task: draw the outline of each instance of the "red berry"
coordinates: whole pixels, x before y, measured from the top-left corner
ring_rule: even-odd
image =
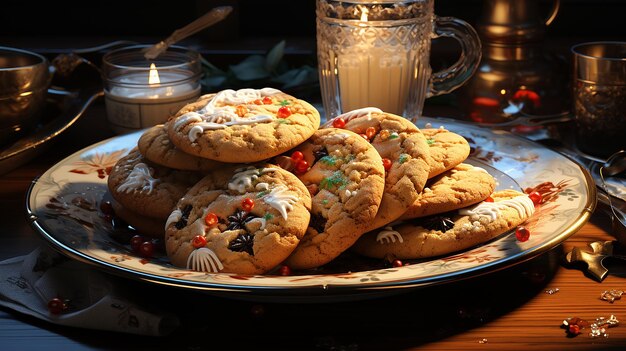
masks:
[[[100,209],[104,215],[113,215],[114,213],[113,206],[112,208],[112,203],[109,201],[104,201],[100,203]]]
[[[304,159],[304,156],[302,152],[300,151],[294,151],[291,155],[291,159],[294,163],[298,163],[297,162]]]
[[[61,313],[66,309],[66,305],[65,304],[60,298],[56,297],[50,300],[47,305],[49,312],[56,315]]]
[[[374,137],[376,133],[376,128],[374,127],[368,127],[365,132],[366,135],[369,141],[372,137]]]
[[[277,112],[277,117],[280,118],[286,118],[290,116],[291,115],[291,111],[288,106],[283,106],[279,108]]]
[[[387,158],[383,158],[382,161],[385,171],[389,171],[390,170],[392,166],[392,162],[391,160]]]
[[[131,249],[133,252],[139,252],[141,244],[146,241],[145,240],[141,235],[135,235],[130,239],[130,243]]]
[[[206,245],[207,241],[205,237],[201,235],[196,235],[192,240],[192,244],[195,249],[203,247]]]
[[[344,119],[340,118],[335,118],[332,123],[332,126],[335,128],[344,128],[344,127],[346,123]]]
[[[394,259],[396,260],[392,261],[392,266],[395,267],[402,267],[403,265],[402,261],[398,259]]]
[[[531,199],[535,206],[541,204],[542,200],[542,194],[536,191],[534,191],[528,194],[528,195],[530,199]]]
[[[273,102],[271,98],[266,96],[262,99],[262,103],[266,105],[272,104]]]
[[[249,198],[245,198],[244,200],[243,198],[241,205],[243,210],[247,212],[249,212],[253,209],[255,204],[253,200]]]
[[[139,249],[139,253],[144,257],[149,258],[153,256],[154,250],[154,243],[151,241],[145,241],[140,245]]]
[[[257,99],[252,102],[256,105],[262,105],[263,103],[263,101],[261,99]]]
[[[576,324],[570,324],[568,328],[568,331],[570,334],[577,335],[581,333],[580,330],[580,326],[579,326]]]
[[[530,235],[530,234],[529,230],[524,227],[517,227],[516,232],[515,230],[515,235],[518,241],[523,242],[527,241],[529,239]]]
[[[279,275],[284,276],[290,276],[292,272],[291,271],[290,267],[286,265],[284,265],[280,267],[279,271]]]
[[[308,162],[305,160],[300,160],[296,165],[295,170],[297,174],[302,174],[306,172],[308,170],[309,166]]]
[[[488,197],[483,201],[486,202],[494,202],[494,199],[490,196]]]
[[[218,218],[216,214],[211,212],[207,213],[204,219],[207,226],[211,227],[215,226],[218,222]]]

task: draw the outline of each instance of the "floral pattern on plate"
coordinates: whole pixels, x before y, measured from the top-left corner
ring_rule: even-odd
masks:
[[[120,136],[95,144],[72,155],[55,165],[34,182],[29,193],[28,206],[35,227],[47,240],[70,256],[101,268],[132,278],[225,294],[233,293],[273,295],[304,295],[325,296],[332,295],[334,291],[377,291],[394,290],[399,287],[418,287],[484,272],[499,267],[511,265],[546,251],[563,241],[586,222],[595,205],[595,188],[589,174],[575,162],[555,152],[527,140],[502,131],[494,131],[454,121],[422,118],[419,123],[427,122],[440,125],[467,138],[473,148],[468,162],[486,167],[498,181],[498,188],[515,188],[529,192],[535,190],[542,192],[545,201],[525,225],[532,231],[528,241],[519,242],[511,231],[486,244],[466,251],[432,259],[411,262],[401,267],[385,267],[382,262],[362,259],[357,264],[344,256],[323,269],[290,276],[271,275],[253,276],[189,271],[172,266],[166,257],[158,255],[150,259],[139,257],[117,239],[119,232],[111,223],[110,216],[102,212],[101,205],[107,195],[106,178],[113,163],[135,146],[141,132]]]

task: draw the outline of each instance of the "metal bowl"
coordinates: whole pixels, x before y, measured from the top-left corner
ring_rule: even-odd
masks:
[[[47,92],[51,77],[48,59],[38,54],[23,50],[0,46],[0,145],[14,139],[35,126],[45,105]]]

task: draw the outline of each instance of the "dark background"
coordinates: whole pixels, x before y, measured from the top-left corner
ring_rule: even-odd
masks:
[[[203,14],[211,7],[228,4],[235,6],[235,11],[228,19],[212,28],[195,35],[191,41],[201,46],[217,48],[224,47],[231,48],[239,42],[246,43],[261,38],[283,38],[298,37],[315,39],[315,0],[225,0],[129,1],[112,0],[106,1],[57,1],[35,2],[20,0],[3,0],[0,9],[0,45],[15,44],[17,40],[35,46],[39,46],[33,37],[48,43],[48,47],[61,47],[68,46],[63,39],[71,36],[73,43],[94,42],[100,40],[136,39],[149,41],[169,35],[173,30],[181,27]],[[610,0],[563,0],[560,13],[546,34],[550,37],[581,37],[593,39],[626,39],[626,1]],[[435,0],[435,11],[440,16],[455,16],[474,24],[481,13],[482,0]],[[551,3],[547,0],[537,0],[547,13]]]

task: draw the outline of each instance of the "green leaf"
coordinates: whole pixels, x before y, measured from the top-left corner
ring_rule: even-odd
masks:
[[[273,47],[268,53],[265,59],[265,70],[268,72],[275,72],[278,66],[284,55],[285,41],[283,40]]]
[[[259,55],[253,55],[248,57],[242,61],[238,64],[230,66],[230,69],[239,80],[248,81],[266,78],[270,76],[269,72],[265,68],[265,58]]]

